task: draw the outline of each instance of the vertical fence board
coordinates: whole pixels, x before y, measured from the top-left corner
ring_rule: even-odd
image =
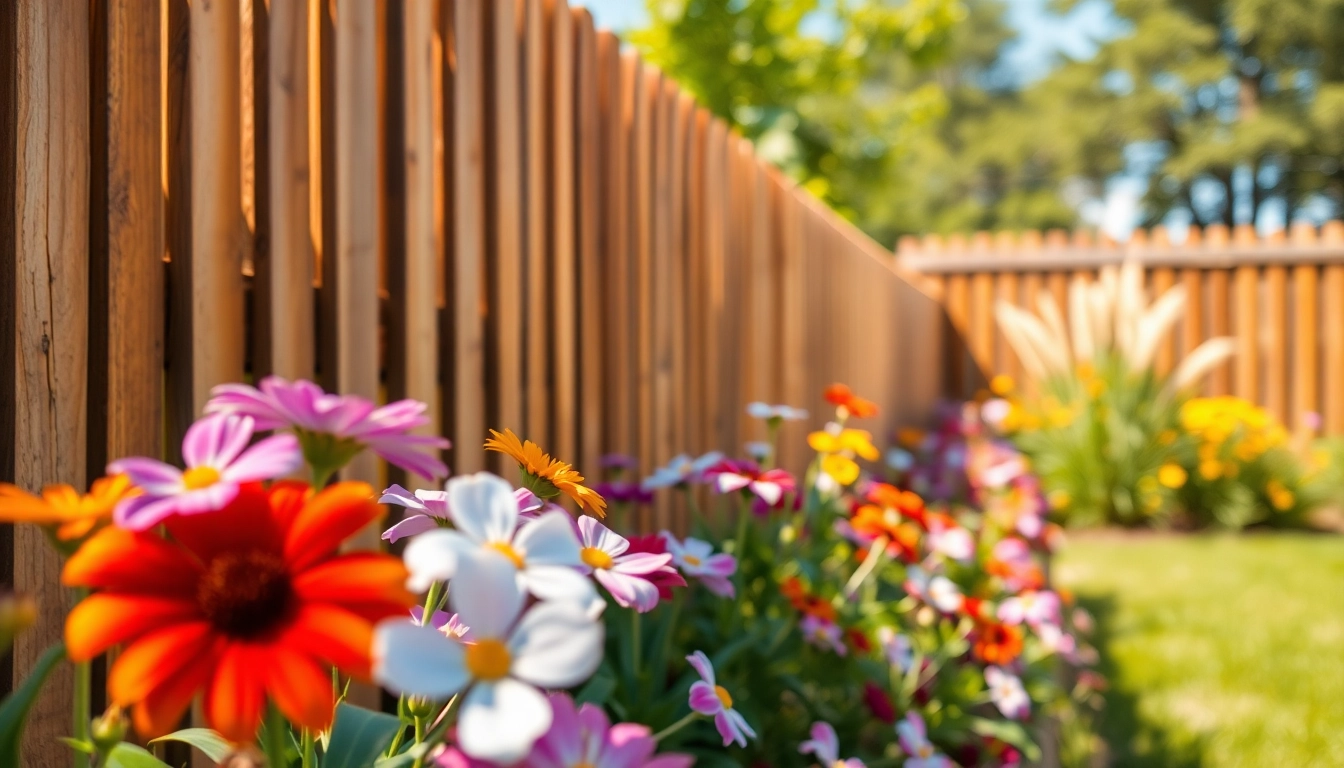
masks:
[[[1269,266],[1264,271],[1264,311],[1263,324],[1259,330],[1259,344],[1264,350],[1264,407],[1283,424],[1288,422],[1288,367],[1287,308],[1287,269],[1281,266]]]
[[[1238,266],[1234,272],[1236,303],[1236,336],[1238,343],[1236,366],[1235,395],[1259,403],[1259,359],[1258,328],[1259,280],[1255,266]]]
[[[654,337],[653,218],[654,214],[653,187],[653,133],[657,118],[657,96],[660,90],[661,74],[655,67],[637,59],[631,108],[631,175],[630,248],[634,263],[632,288],[634,300],[631,317],[634,330],[634,398],[636,439],[632,446],[642,468],[649,468],[654,463]],[[651,519],[651,510],[642,509],[639,516],[642,528],[647,528]]]
[[[1323,425],[1327,434],[1334,435],[1344,434],[1344,265],[1331,265],[1324,268],[1323,288],[1324,326],[1323,352],[1324,358]]]
[[[523,121],[524,234],[522,263],[525,279],[526,351],[523,367],[526,372],[524,401],[528,434],[537,442],[566,461],[574,461],[572,456],[558,452],[550,432],[551,330],[553,326],[551,283],[553,266],[547,251],[548,232],[547,201],[551,174],[547,166],[548,116],[546,98],[549,37],[542,0],[518,0],[519,23],[523,31],[522,68],[524,114]]]
[[[577,120],[574,164],[577,181],[579,302],[579,353],[586,364],[576,366],[579,379],[579,451],[584,467],[595,467],[602,451],[605,407],[603,392],[607,355],[604,310],[607,300],[604,288],[602,194],[605,184],[602,144],[604,126],[599,119],[599,60],[596,36],[591,15],[585,8],[574,8],[573,13],[575,32],[575,109]]]
[[[635,79],[635,59],[621,57],[618,39],[607,31],[597,35],[597,71],[600,77],[599,112],[602,117],[601,151],[603,158],[602,208],[606,217],[602,247],[604,314],[604,401],[607,417],[604,431],[603,450],[627,453],[633,451],[633,391],[630,380],[632,371],[631,276],[628,234],[628,212],[630,207],[629,168],[629,115]]]
[[[550,183],[546,199],[548,229],[545,238],[551,264],[550,306],[554,309],[550,321],[552,360],[551,442],[554,451],[566,461],[577,462],[578,428],[577,408],[579,355],[590,352],[577,343],[579,318],[576,235],[575,124],[575,77],[574,28],[571,12],[565,0],[547,0],[545,11],[549,49],[548,65],[542,69],[552,78],[542,94],[549,93],[549,111],[545,115],[544,140],[548,142]],[[583,471],[591,473],[597,470],[594,464],[582,463]]]
[[[1316,428],[1307,428],[1308,414],[1320,415],[1320,407],[1317,400],[1319,368],[1318,363],[1318,273],[1314,266],[1300,265],[1293,268],[1293,320],[1292,402],[1285,424],[1291,430],[1302,429],[1314,434]]]

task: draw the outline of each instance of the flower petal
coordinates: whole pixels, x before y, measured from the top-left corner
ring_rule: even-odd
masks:
[[[215,670],[214,677],[204,699],[206,718],[211,727],[234,743],[247,743],[252,740],[262,720],[266,697],[265,656],[253,645],[235,642],[226,648]]]
[[[174,493],[182,489],[182,473],[180,469],[157,459],[142,457],[128,457],[109,463],[107,470],[110,475],[125,474],[133,485],[154,496],[160,496]]]
[[[207,686],[214,671],[221,644],[215,643],[179,673],[166,680],[134,706],[132,718],[137,734],[142,738],[153,738],[166,734],[176,728],[198,691]]]
[[[599,570],[594,573],[594,578],[605,587],[620,606],[628,608],[633,607],[639,612],[646,612],[657,606],[659,598],[658,589],[653,583],[642,577],[630,575],[612,570]]]
[[[391,526],[382,533],[381,538],[390,543],[394,543],[402,539],[428,532],[437,529],[438,525],[433,518],[422,514],[416,514],[408,517]]]
[[[287,484],[279,494],[274,488],[269,492],[258,483],[249,483],[238,487],[236,496],[217,514],[176,516],[166,521],[166,526],[172,538],[202,561],[207,562],[222,553],[251,549],[262,549],[277,553],[281,551],[283,536],[282,524],[276,520],[272,504],[281,500],[283,492],[292,492],[292,486]]]
[[[290,434],[273,435],[260,441],[246,450],[224,470],[223,475],[234,482],[246,482],[276,479],[291,474],[303,466],[303,456],[297,438]]]
[[[291,572],[297,572],[331,555],[344,541],[381,516],[382,508],[374,502],[374,489],[366,483],[346,481],[335,484],[320,492],[303,507],[289,529],[284,548],[285,559],[290,563]]]
[[[110,672],[107,683],[109,696],[115,703],[126,706],[141,700],[154,689],[183,670],[197,663],[197,659],[209,648],[215,636],[211,627],[205,620],[170,625],[142,637],[127,647],[117,659]]]
[[[494,684],[477,684],[463,701],[458,725],[459,746],[467,755],[504,765],[509,765],[523,758],[550,726],[553,716],[549,702],[543,694],[527,684],[506,678]]]
[[[513,494],[512,486],[505,480],[489,473],[481,473],[453,478],[445,485],[448,498],[448,512],[457,528],[469,537],[479,542],[508,542],[512,540],[519,516],[517,502]]]
[[[627,539],[612,531],[595,518],[588,516],[579,517],[578,525],[580,529],[582,542],[585,546],[600,549],[613,557],[617,557],[625,553],[629,548],[629,543]]]
[[[446,581],[456,576],[461,558],[476,550],[479,544],[455,530],[440,529],[423,533],[409,543],[404,551],[403,558],[410,575],[408,588],[417,592],[424,592],[435,581]]]
[[[182,456],[185,464],[190,467],[207,466],[222,470],[234,461],[252,439],[254,424],[252,417],[229,414],[208,415],[199,419],[188,428],[182,444]]]
[[[473,554],[461,557],[456,580],[464,587],[451,590],[450,599],[453,609],[478,639],[503,639],[516,620],[522,608],[525,595],[519,583],[512,563],[502,556],[489,553]]]
[[[522,618],[509,640],[509,648],[513,657],[512,674],[525,681],[547,688],[569,688],[590,677],[602,660],[603,624],[589,618],[579,604],[568,602],[543,602],[532,607]],[[475,632],[476,626],[468,623]]]
[[[281,643],[271,646],[266,655],[266,682],[268,695],[291,722],[314,732],[326,731],[331,724],[336,703],[330,673],[318,665],[310,656]]]
[[[196,583],[201,568],[188,558],[186,552],[156,536],[108,527],[93,536],[67,561],[62,573],[62,583],[68,586],[79,586],[150,595],[195,597]]]
[[[693,667],[703,680],[712,687],[716,684],[715,674],[713,666],[707,656],[702,651],[698,650],[685,657],[689,664]]]
[[[82,600],[68,615],[65,627],[67,653],[74,662],[87,661],[117,644],[130,642],[149,632],[166,625],[188,622],[201,617],[195,602],[187,599],[136,596],[113,593],[97,593]]]
[[[705,715],[717,715],[723,708],[722,702],[718,697],[714,688],[710,683],[700,680],[692,684],[689,691],[688,703],[692,710]]]
[[[470,681],[470,675],[465,666],[465,646],[430,627],[420,626],[410,619],[390,619],[379,624],[375,629],[372,654],[374,680],[394,692],[443,700],[461,691]]]
[[[292,590],[302,600],[328,603],[344,607],[366,618],[381,619],[401,613],[415,603],[414,596],[405,590],[406,571],[404,565],[394,557],[369,553],[356,553],[337,557],[292,577]]]
[[[578,566],[582,564],[580,553],[581,548],[568,513],[561,511],[544,512],[538,518],[526,522],[519,529],[513,542],[516,549],[523,553],[528,564]]]
[[[366,680],[371,678],[371,649],[373,645],[374,625],[367,619],[339,606],[321,603],[306,602],[298,608],[293,619],[283,632],[283,644],[329,662],[347,674]]]

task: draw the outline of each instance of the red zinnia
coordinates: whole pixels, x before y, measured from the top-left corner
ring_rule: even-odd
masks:
[[[1002,666],[1009,664],[1021,654],[1023,649],[1023,634],[1019,627],[993,622],[977,622],[973,650],[973,654],[979,660],[987,664]]]
[[[65,634],[70,658],[85,662],[116,644],[126,645],[109,672],[108,691],[112,704],[133,707],[134,725],[143,737],[157,736],[173,728],[198,692],[204,691],[204,708],[209,725],[233,742],[251,741],[261,721],[268,696],[294,724],[317,732],[330,726],[335,705],[330,666],[362,679],[369,677],[373,624],[385,618],[402,615],[415,600],[404,588],[407,573],[399,559],[374,553],[336,554],[341,543],[381,515],[370,485],[342,482],[316,495],[304,484],[280,482],[265,490],[258,484],[243,485],[235,501],[215,513],[172,517],[163,523],[170,537],[109,527],[94,536],[65,564],[63,583],[98,590],[69,613]]]

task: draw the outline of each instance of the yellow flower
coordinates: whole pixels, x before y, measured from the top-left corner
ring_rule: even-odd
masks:
[[[1174,443],[1177,437],[1177,433],[1173,430],[1167,429],[1158,434],[1158,443],[1164,446],[1168,446]]]
[[[1266,486],[1266,492],[1273,507],[1279,511],[1286,511],[1290,509],[1295,502],[1295,495],[1289,490],[1279,481],[1271,479]]]
[[[1167,488],[1176,489],[1183,487],[1187,480],[1187,473],[1185,469],[1178,465],[1173,463],[1168,463],[1160,467],[1157,476],[1159,482]]]
[[[853,483],[858,479],[860,472],[860,467],[852,458],[839,454],[828,454],[822,459],[821,466],[822,471],[831,477],[837,483],[842,486],[847,486]]]
[[[1138,480],[1137,485],[1139,491],[1147,495],[1153,495],[1158,491],[1159,483],[1158,479],[1150,475],[1144,475]]]
[[[114,508],[121,500],[139,493],[124,474],[101,478],[94,482],[89,493],[83,496],[69,485],[46,486],[40,498],[10,484],[0,484],[0,519],[6,522],[56,526],[56,538],[60,541],[70,541],[81,538],[101,522],[110,519]]]
[[[898,431],[897,436],[897,440],[899,444],[907,448],[914,448],[923,442],[925,434],[923,430],[911,427],[906,427]]]
[[[1061,489],[1056,489],[1049,492],[1047,496],[1047,501],[1051,509],[1058,511],[1067,508],[1071,502],[1071,497],[1069,493]]]
[[[1223,468],[1222,463],[1214,460],[1205,460],[1200,462],[1199,467],[1199,474],[1206,480],[1214,480],[1221,476]]]
[[[829,454],[849,451],[856,455],[869,461],[876,461],[880,456],[880,452],[872,443],[871,434],[865,430],[851,429],[845,429],[837,434],[819,430],[808,435],[808,445],[819,453]]]
[[[1006,397],[1013,392],[1015,385],[1014,379],[1006,374],[998,374],[990,380],[989,387],[992,392],[1000,397]]]
[[[539,497],[550,500],[563,493],[573,499],[580,508],[601,517],[605,517],[606,501],[600,494],[583,485],[584,477],[566,463],[553,459],[532,441],[522,441],[507,427],[502,434],[494,430],[490,430],[492,438],[487,440],[484,447],[488,450],[500,452],[512,458],[519,464],[524,476],[524,485]]]

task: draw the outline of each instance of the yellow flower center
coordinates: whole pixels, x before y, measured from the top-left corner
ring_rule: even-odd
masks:
[[[491,681],[502,679],[508,675],[511,665],[511,654],[503,642],[493,639],[485,639],[466,646],[465,655],[465,666],[472,676],[478,680]]]
[[[731,708],[733,704],[733,701],[731,696],[727,690],[721,686],[715,686],[714,691],[724,708]]]
[[[587,761],[582,761],[575,764],[570,768],[596,768],[595,764]]]
[[[508,542],[498,541],[500,542],[491,542],[487,546],[492,549],[503,555],[511,561],[517,569],[522,570],[525,565],[525,560],[522,554],[520,553]]]
[[[928,758],[932,756],[934,751],[930,745],[926,744],[921,744],[917,750],[920,758]]]
[[[596,569],[610,569],[613,565],[613,559],[607,552],[595,547],[584,547],[581,552],[581,558],[584,563],[589,566]]]
[[[697,566],[701,564],[701,559],[695,556],[691,555],[686,555],[683,557],[683,561],[688,564],[693,566]]]
[[[197,490],[207,488],[218,482],[221,478],[219,471],[212,467],[206,466],[188,468],[182,475],[183,483],[187,490]]]

